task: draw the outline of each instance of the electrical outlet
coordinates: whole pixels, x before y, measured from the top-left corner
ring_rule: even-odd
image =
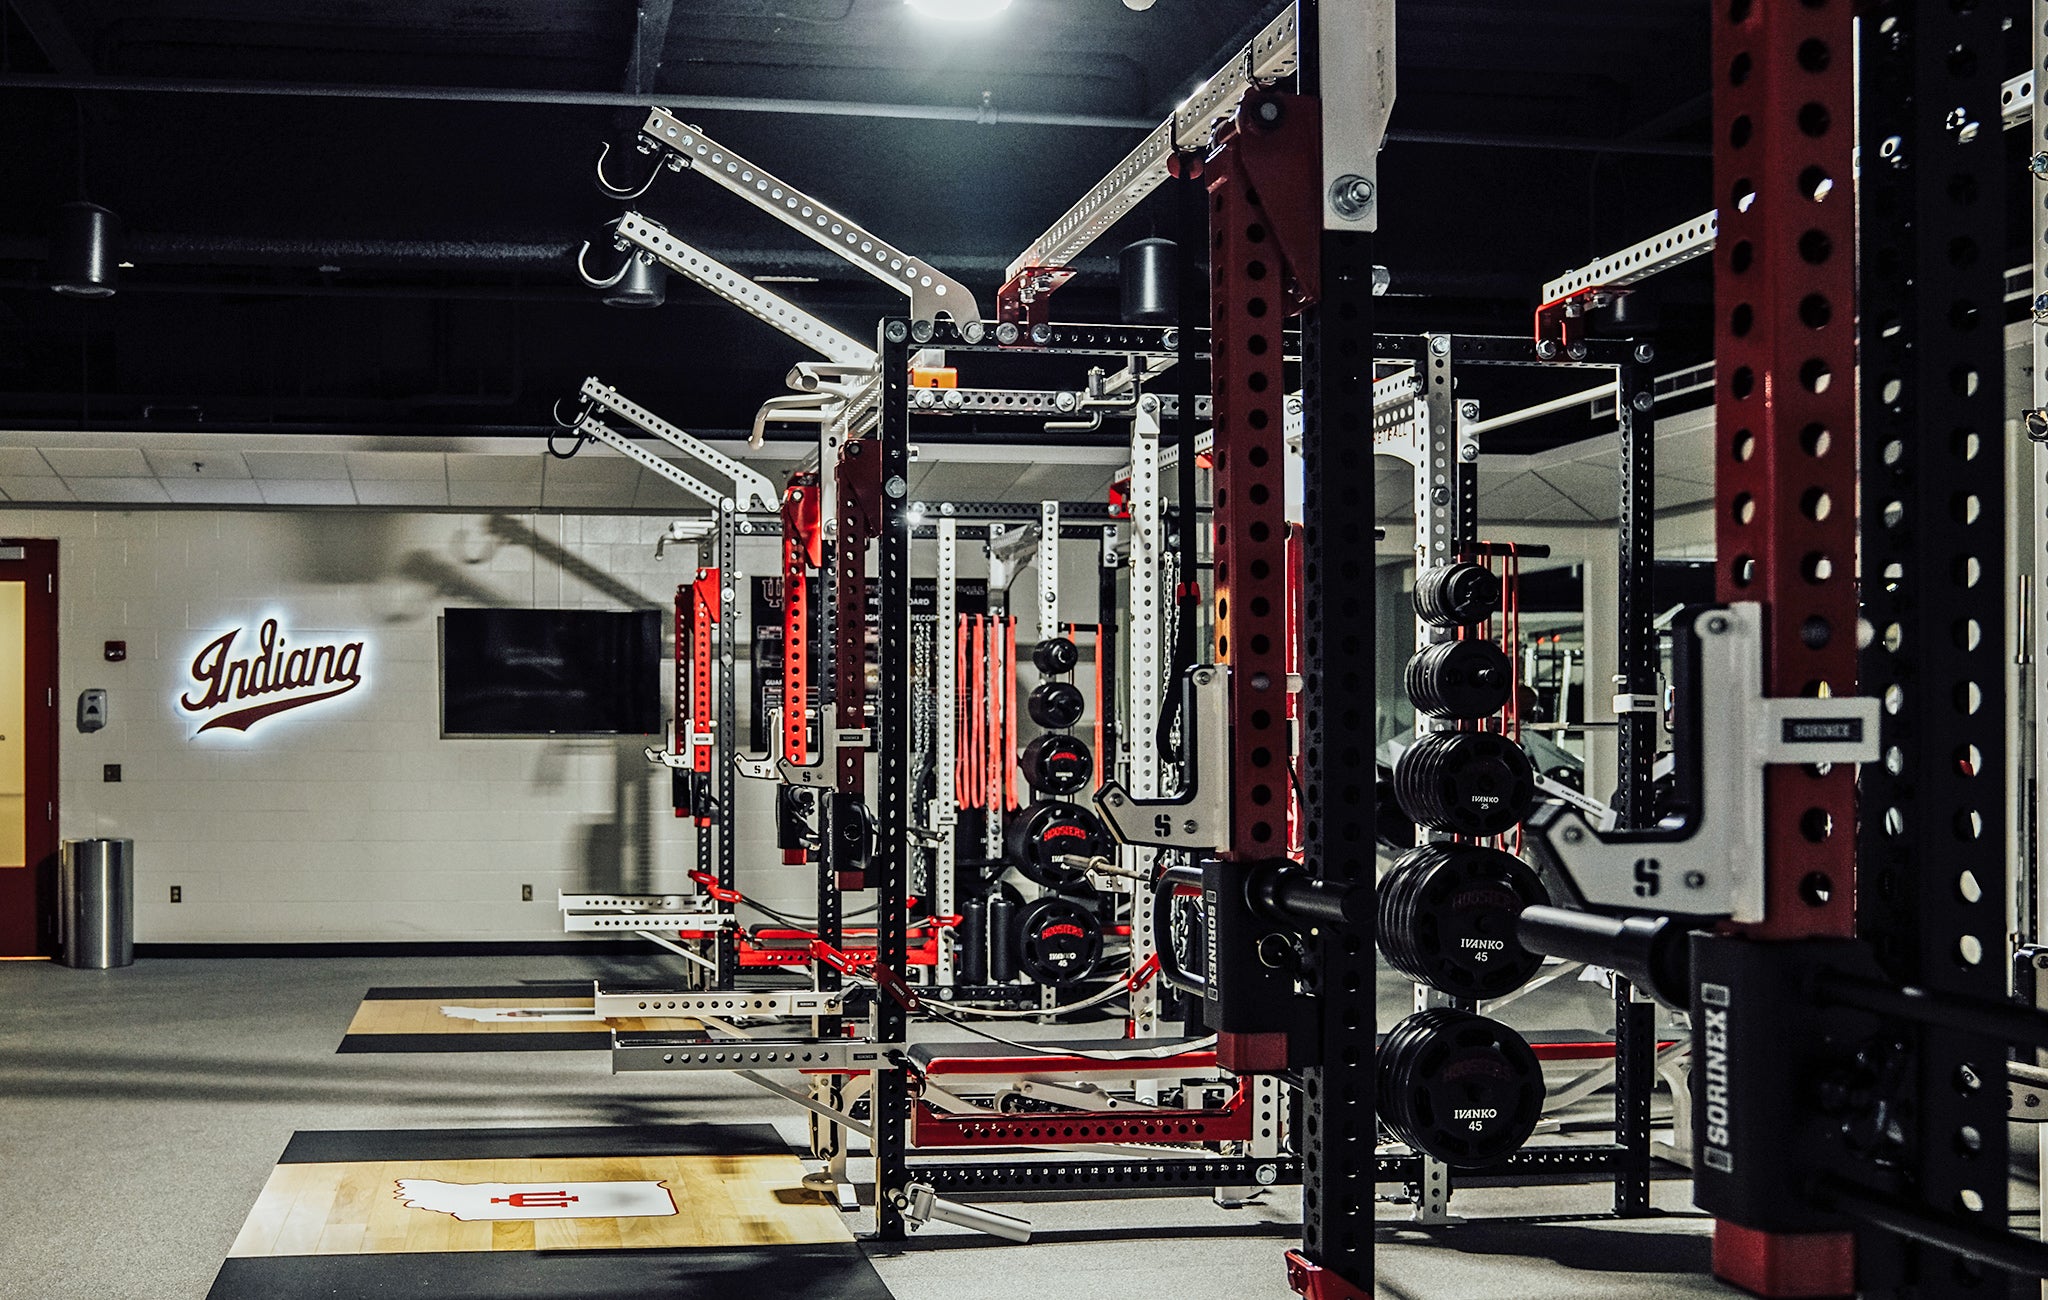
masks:
[[[104,764],[103,769],[103,781],[107,783],[118,783],[122,781],[122,768],[120,764]]]
[[[175,904],[182,902],[182,886],[170,886],[170,902]]]
[[[534,890],[532,884],[523,884],[521,887],[521,899],[525,902],[531,902],[534,898]]]

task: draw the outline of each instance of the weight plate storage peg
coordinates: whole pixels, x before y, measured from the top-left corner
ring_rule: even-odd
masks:
[[[1524,1145],[1541,1118],[1545,1095],[1540,1063],[1524,1039],[1512,1029],[1496,1021],[1454,1008],[1432,1008],[1407,1017],[1388,1033],[1379,1051],[1378,1095],[1381,1119],[1396,1137],[1416,1150],[1453,1166],[1476,1167],[1500,1163]]]
[[[1380,882],[1377,897],[1377,940],[1388,963],[1412,979],[1446,993],[1475,999],[1498,998],[1522,986],[1540,970],[1543,958],[1522,948],[1516,937],[1516,922],[1525,907],[1549,905],[1549,894],[1534,871],[1518,857],[1485,846],[1433,842],[1413,849],[1397,860]]]
[[[1093,774],[1092,752],[1086,744],[1074,736],[1058,733],[1047,733],[1036,738],[1027,745],[1020,756],[1020,769],[1033,790],[1056,796],[1069,796],[1085,788]]]
[[[1052,894],[1028,905],[1018,917],[1015,947],[1019,969],[1035,982],[1052,987],[1069,987],[1085,980],[1093,971],[1102,953],[1103,929],[1099,915],[1093,910],[1072,900]]]
[[[1501,585],[1497,576],[1483,566],[1466,562],[1427,568],[1418,576],[1413,595],[1414,605],[1419,617],[1432,627],[1448,628],[1478,624],[1499,611],[1501,600]]]
[[[1474,720],[1490,717],[1507,704],[1513,683],[1513,668],[1506,654],[1492,641],[1474,638],[1442,642],[1422,647],[1408,662],[1405,672],[1405,687],[1417,710],[1433,718]]]
[[[1522,821],[1534,807],[1535,791],[1532,766],[1520,746],[1500,735],[1473,731],[1429,732],[1404,751],[1395,764],[1394,781],[1397,800],[1415,822],[1433,829],[1476,838],[1500,835]]]
[[[1006,831],[1007,854],[1027,878],[1050,889],[1077,888],[1086,882],[1086,872],[1065,865],[1065,856],[1091,857],[1107,855],[1113,844],[1098,816],[1084,807],[1050,799],[1030,805],[1013,816]]]
[[[1085,712],[1085,701],[1080,690],[1069,682],[1049,681],[1040,684],[1031,691],[1027,700],[1027,709],[1033,721],[1042,727],[1054,730],[1064,730],[1075,725]]]
[[[1032,659],[1039,672],[1047,676],[1061,676],[1073,671],[1079,662],[1079,651],[1075,642],[1065,636],[1054,636],[1037,641],[1032,652]]]

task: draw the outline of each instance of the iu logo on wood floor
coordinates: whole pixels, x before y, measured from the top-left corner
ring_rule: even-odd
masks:
[[[664,1217],[678,1214],[672,1195],[662,1181],[569,1182],[512,1184],[495,1182],[467,1184],[427,1179],[396,1180],[396,1195],[408,1208],[448,1214],[461,1221],[591,1218]]]

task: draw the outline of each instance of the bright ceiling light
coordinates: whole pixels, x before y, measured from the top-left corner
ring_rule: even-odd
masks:
[[[926,17],[949,22],[974,22],[990,20],[1008,7],[1012,0],[905,0],[908,5]]]

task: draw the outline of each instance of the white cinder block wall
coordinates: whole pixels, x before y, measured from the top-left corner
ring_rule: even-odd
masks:
[[[350,510],[0,510],[0,534],[60,542],[60,835],[117,836],[136,841],[138,942],[227,943],[560,940],[556,891],[687,891],[695,859],[693,823],[672,816],[669,777],[642,757],[647,738],[442,740],[439,726],[438,614],[449,606],[671,610],[675,586],[694,576],[694,548],[653,549],[670,516],[415,513]],[[332,704],[279,715],[242,733],[196,733],[197,720],[177,707],[197,651],[232,626],[255,631],[266,616],[278,616],[291,643],[363,639],[365,684]],[[773,843],[772,787],[739,780],[736,850],[741,888],[772,906],[804,917],[816,910],[814,873],[782,865]],[[1062,546],[1062,617],[1093,622],[1099,557],[1092,541]],[[745,737],[752,690],[746,669],[751,574],[779,571],[779,542],[741,541],[739,722]],[[1026,571],[1011,591],[1020,634],[1019,700],[1039,679],[1028,658],[1036,634],[1035,575]],[[109,725],[84,735],[74,725],[77,693],[93,686],[109,691]],[[962,543],[961,577],[986,576],[979,543]],[[104,660],[108,640],[127,642],[125,662]],[[120,783],[103,781],[105,764],[121,765]],[[930,546],[920,546],[919,571],[931,568]]]
[[[668,777],[643,759],[644,738],[444,740],[439,735],[438,615],[448,605],[670,609],[675,585],[694,574],[688,548],[656,561],[652,544],[667,517],[347,512],[6,510],[0,533],[60,541],[61,834],[134,838],[137,856],[137,939],[142,942],[296,942],[561,938],[556,889],[682,890],[694,861],[691,823],[672,817]],[[256,627],[267,614],[281,618],[290,639],[364,639],[364,685],[331,705],[281,715],[242,734],[195,734],[196,721],[175,707],[196,651],[230,626]],[[109,691],[110,725],[81,735],[73,723],[76,695],[89,686]],[[105,662],[102,645],[125,639],[126,662]],[[121,764],[119,784],[103,781],[103,765]]]

